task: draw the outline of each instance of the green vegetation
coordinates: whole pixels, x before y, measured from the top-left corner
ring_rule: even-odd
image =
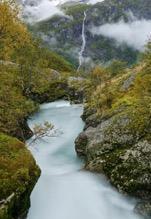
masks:
[[[0,199],[2,205],[0,209],[0,218],[12,218],[14,215],[15,217],[23,213],[28,209],[30,205],[29,198],[31,192],[40,174],[40,171],[30,153],[27,149],[23,143],[16,139],[0,133],[0,176],[1,174],[0,181]],[[9,197],[11,197],[7,204],[3,201]]]
[[[151,43],[149,43],[141,61],[134,68],[127,68],[125,62],[117,60],[113,60],[107,67],[97,66],[91,72],[85,76],[81,73],[75,74],[71,64],[58,55],[45,48],[38,40],[33,37],[24,24],[19,20],[18,15],[19,11],[13,1],[5,0],[0,2],[0,13],[3,17],[0,21],[0,173],[1,177],[0,182],[0,217],[8,219],[16,216],[14,209],[20,214],[24,213],[29,207],[29,197],[33,187],[39,176],[40,172],[32,156],[23,143],[17,139],[24,140],[32,135],[26,123],[27,118],[38,109],[40,103],[70,96],[70,100],[80,102],[84,95],[86,104],[83,118],[85,117],[87,126],[95,126],[91,136],[83,135],[79,144],[80,149],[78,153],[86,156],[86,168],[90,170],[106,173],[114,185],[124,192],[141,197],[141,188],[150,194],[150,168],[149,164],[151,151],[150,152],[151,139],[150,135],[151,127]],[[78,42],[74,42],[71,32],[71,27],[77,27],[75,33],[81,35],[81,24],[83,17],[83,11],[88,9],[86,5],[77,5],[66,9],[68,14],[79,17],[66,22],[64,16],[61,21],[64,28],[70,32],[64,34],[58,43],[63,43],[65,37],[71,37],[71,45],[62,45],[62,49],[68,48],[67,58],[73,46],[77,46],[80,42],[77,36]],[[107,47],[107,40],[104,39],[102,46],[106,52],[105,57],[105,61],[110,60],[115,56],[115,50]],[[60,21],[58,16],[52,25],[46,20],[46,31],[52,27],[52,31],[54,34],[63,29],[61,25],[57,29],[53,29],[53,25]],[[91,44],[93,50],[100,50],[99,40]],[[140,177],[140,173],[145,175],[148,181],[144,183]],[[106,1],[114,7],[116,1]],[[129,48],[125,54],[131,61],[131,56],[129,56]],[[90,138],[100,138],[95,145],[95,139],[87,139]],[[37,129],[43,131],[44,127],[39,126]],[[47,122],[45,128],[51,128]],[[108,16],[108,13],[102,14],[102,16]],[[37,29],[44,24],[40,23]],[[98,128],[98,124],[104,124]],[[123,52],[121,48],[119,55]],[[5,201],[11,197],[9,202]],[[114,42],[110,42],[111,47]]]
[[[88,10],[90,7],[89,5],[85,4],[77,4],[73,6],[64,7],[64,9],[66,13],[66,14],[70,16],[71,15],[72,16],[79,17],[80,14],[80,16],[83,15],[84,11]]]
[[[31,30],[36,36],[41,36],[44,41],[45,45],[49,48],[57,52],[66,58],[71,62],[77,67],[78,65],[78,52],[80,49],[82,41],[81,36],[81,32],[83,19],[83,15],[84,11],[87,11],[87,16],[85,24],[86,44],[85,56],[90,57],[93,62],[86,63],[86,69],[90,68],[92,63],[96,64],[101,63],[105,64],[115,59],[128,63],[128,65],[132,65],[138,61],[140,51],[125,43],[118,44],[115,40],[105,36],[92,34],[91,29],[94,26],[98,26],[109,23],[114,23],[119,22],[122,20],[129,23],[133,16],[139,19],[151,20],[151,2],[149,1],[137,0],[139,1],[133,0],[118,1],[112,0],[107,0],[102,2],[95,4],[91,6],[89,5],[77,3],[78,4],[65,4],[63,8],[65,12],[69,17],[60,16],[58,15],[54,16],[47,20],[42,21],[34,25],[32,25]]]
[[[0,131],[14,136],[21,132],[22,125],[24,121],[25,118],[30,114],[37,110],[37,105],[33,102],[22,95],[22,91],[21,84],[19,78],[18,72],[16,66],[12,65],[10,65],[0,64],[0,109],[1,107],[0,114]]]
[[[0,5],[0,10],[1,14],[4,14],[3,19],[0,23],[0,95],[0,106],[1,110],[0,115],[0,131],[15,136],[22,138],[21,134],[21,130],[23,128],[23,124],[26,118],[38,108],[37,104],[30,99],[37,100],[40,95],[40,102],[57,98],[62,97],[64,93],[60,88],[59,84],[65,81],[63,72],[72,72],[72,66],[60,56],[43,48],[39,42],[33,38],[26,28],[24,24],[18,19],[18,11],[13,3],[8,2],[10,1],[3,1]],[[44,99],[42,98],[44,95]]]
[[[32,135],[31,131],[28,127],[26,123],[27,118],[33,113],[38,110],[38,103],[41,102],[54,100],[65,95],[65,91],[62,87],[66,85],[68,76],[70,75],[73,70],[71,65],[61,57],[53,52],[49,51],[41,45],[39,41],[34,39],[31,34],[27,29],[24,23],[21,22],[18,17],[19,13],[19,9],[13,1],[5,0],[0,2],[0,12],[1,16],[0,23],[0,177],[0,218],[7,219],[15,218],[26,212],[30,205],[30,194],[40,174],[40,171],[35,162],[32,156],[24,144],[15,138],[10,136],[14,136],[23,141]]]
[[[105,67],[98,67],[100,66],[94,68],[90,75],[90,86],[87,90],[87,107],[91,108],[95,108],[99,116],[100,115],[107,115],[111,116],[119,108],[123,106],[127,107],[131,107],[140,109],[143,107],[147,109],[151,100],[150,99],[150,92],[151,79],[149,61],[150,63],[150,57],[149,59],[150,52],[144,54],[145,59],[139,64],[135,67],[130,69],[126,68],[125,63],[118,61],[113,61],[109,66]],[[148,47],[150,47],[150,43]]]
[[[117,61],[110,64],[110,66],[104,67],[99,66],[94,68],[90,75],[89,82],[86,91],[86,100],[85,109],[83,117],[86,123],[86,128],[76,141],[76,149],[78,154],[85,157],[85,169],[102,173],[106,173],[111,182],[119,191],[136,197],[142,199],[142,203],[147,202],[149,207],[151,202],[150,198],[151,192],[150,188],[151,180],[150,176],[151,172],[150,160],[151,158],[151,43],[149,43],[141,61],[134,68],[124,68],[123,63]],[[146,207],[143,213],[150,215],[151,209]]]

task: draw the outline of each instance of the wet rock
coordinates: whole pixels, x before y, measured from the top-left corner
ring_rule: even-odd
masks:
[[[99,124],[101,123],[102,118],[98,116],[94,113],[92,115],[88,116],[85,120],[85,125],[84,129],[86,129],[91,126],[91,127],[95,127]]]
[[[75,146],[76,151],[79,156],[85,156],[86,155],[86,151],[85,151],[87,143],[87,137],[85,133],[83,131],[77,138],[75,141],[76,148]]]
[[[12,133],[12,136],[16,137],[20,140],[24,142],[31,137],[32,137],[33,133],[31,129],[29,127],[27,123],[27,119],[25,118],[24,120],[23,118],[21,122],[20,120],[19,127],[14,131],[16,132]]]
[[[137,203],[136,207],[135,208],[135,212],[142,215],[145,219],[150,219],[151,217],[151,199],[150,201],[146,201]]]
[[[88,120],[88,116],[89,117],[96,113],[96,110],[95,109],[91,109],[85,106],[84,109],[83,113],[81,117],[85,122],[87,118]]]

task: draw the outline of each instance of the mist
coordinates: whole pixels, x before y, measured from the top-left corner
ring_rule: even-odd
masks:
[[[91,4],[96,4],[97,3],[105,1],[103,0],[89,0],[88,3]]]
[[[54,15],[58,15],[65,16],[63,12],[57,5],[58,1],[56,1],[42,0],[37,2],[36,0],[30,1],[25,0],[24,2],[23,0],[23,12],[24,18],[25,18],[27,22],[32,23],[38,22],[44,20],[45,20],[54,16]]]
[[[124,43],[133,48],[140,51],[144,50],[144,46],[149,40],[151,36],[151,20],[146,20],[142,19],[144,20],[136,20],[131,22],[125,23],[124,21],[120,21],[116,23],[108,23],[98,27],[95,26],[90,29],[90,32],[95,35],[101,35],[116,40],[117,44],[120,45]]]
[[[79,0],[19,0],[19,2],[21,2],[23,6],[23,16],[27,23],[34,23],[51,18],[52,17],[55,15],[66,16],[63,11],[62,11],[60,6],[65,3],[70,2],[77,2],[91,4],[96,4],[96,3],[104,1],[105,0],[87,0],[87,2]]]

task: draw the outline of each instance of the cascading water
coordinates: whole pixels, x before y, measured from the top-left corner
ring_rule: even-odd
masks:
[[[87,16],[87,14],[84,10],[84,17],[82,27],[82,44],[81,49],[79,53],[79,65],[77,71],[79,71],[84,61],[83,53],[84,53],[86,45],[86,41],[85,30],[85,23]]]
[[[103,176],[87,172],[83,170],[83,163],[77,158],[74,147],[74,141],[78,133],[82,131],[84,125],[80,117],[82,113],[82,105],[71,105],[66,101],[57,101],[55,102],[41,105],[40,111],[28,121],[31,128],[38,123],[42,123],[45,121],[52,122],[57,130],[58,129],[63,133],[51,138],[47,137],[43,139],[35,142],[30,147],[31,151],[42,171],[41,176],[32,193],[31,198],[31,207],[27,219],[140,219],[139,216],[135,215],[133,211],[135,201],[130,199],[126,199],[109,185],[107,181]]]

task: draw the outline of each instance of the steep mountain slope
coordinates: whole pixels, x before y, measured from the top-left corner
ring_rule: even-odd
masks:
[[[37,35],[41,37],[46,45],[56,51],[63,55],[75,64],[78,64],[78,58],[80,50],[82,43],[82,24],[84,17],[84,10],[87,15],[85,22],[85,31],[86,45],[84,53],[84,63],[90,64],[103,62],[107,62],[113,59],[120,59],[128,62],[129,63],[133,63],[137,58],[139,48],[135,44],[134,46],[129,43],[123,40],[119,43],[115,38],[109,35],[107,36],[99,31],[100,26],[107,24],[122,22],[125,24],[129,24],[133,22],[151,19],[151,1],[147,0],[137,0],[139,1],[131,0],[132,1],[126,0],[107,0],[93,5],[85,4],[86,3],[68,4],[62,5],[62,8],[67,16],[55,15],[49,19],[42,21],[31,26],[31,30]],[[139,37],[139,34],[137,34],[128,38],[132,38]],[[146,40],[149,34],[149,29],[147,33]],[[142,26],[140,26],[136,29],[141,29]],[[143,31],[138,33],[143,34]],[[137,24],[134,23],[135,27]],[[135,28],[131,27],[133,28],[135,32]],[[148,27],[151,28],[151,25]]]

